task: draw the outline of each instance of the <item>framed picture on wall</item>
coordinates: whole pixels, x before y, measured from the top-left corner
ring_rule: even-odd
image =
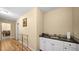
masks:
[[[27,27],[27,18],[24,18],[23,21],[23,27]]]

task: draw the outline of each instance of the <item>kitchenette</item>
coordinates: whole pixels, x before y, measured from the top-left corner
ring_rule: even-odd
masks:
[[[57,8],[55,9],[54,9],[45,13],[44,14],[43,21],[41,22],[40,20],[40,24],[41,24],[42,22],[42,26],[40,25],[40,27],[42,29],[39,30],[40,34],[39,38],[40,40],[40,51],[79,51],[79,8]]]
[[[41,36],[40,34],[40,50],[43,51],[79,51],[79,42],[75,41],[78,39],[73,36],[69,37],[71,38],[69,40],[66,35],[60,35],[59,33],[59,36],[56,34],[51,35],[44,33],[43,32]]]

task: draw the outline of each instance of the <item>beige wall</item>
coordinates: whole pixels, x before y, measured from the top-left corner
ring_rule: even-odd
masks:
[[[11,25],[11,34],[13,38],[16,38],[16,22],[14,21],[6,20],[0,19],[0,31],[1,31],[1,25],[2,21],[4,23],[10,23]],[[0,32],[0,36],[1,36],[1,32]],[[2,37],[0,37],[0,38],[1,38]]]
[[[79,38],[79,8],[78,7],[74,7],[76,8],[73,8],[73,28],[74,36],[78,38]]]
[[[42,31],[42,26],[41,28],[42,24],[41,22],[42,22],[41,18],[42,20],[42,15],[41,11],[37,8],[33,8],[33,9],[21,17],[20,18],[17,22],[18,24],[19,22],[19,34],[27,34],[28,36],[28,44],[29,42],[28,47],[32,50],[38,50],[39,49],[38,45],[39,47],[39,40],[38,42],[39,38],[38,40],[38,33],[39,35]],[[24,21],[21,19],[26,18],[27,18],[27,27],[23,27],[22,25],[24,24],[22,22]],[[40,25],[38,24],[40,21]],[[38,28],[39,25],[39,30]]]
[[[53,34],[66,34],[66,32],[72,32],[72,8],[57,8],[57,9],[50,11],[44,14],[44,33]]]
[[[44,14],[38,7],[37,10],[37,17],[36,15],[37,19],[37,36],[38,42],[37,40],[38,46],[37,46],[39,50],[40,48],[40,44],[39,46],[40,42],[39,35],[43,33],[43,29],[44,21],[43,16],[44,18]]]
[[[28,12],[28,13],[24,15],[17,21],[19,24],[19,34],[24,34],[28,35],[28,44],[29,42],[28,47],[32,50],[36,50],[37,45],[36,47],[37,43],[36,40],[37,42],[36,35],[36,21],[35,12],[36,14],[35,9],[32,9],[32,10]],[[27,18],[27,27],[23,27],[23,19],[22,21],[23,18]]]
[[[44,25],[43,27],[44,23],[44,12],[42,12],[38,7],[37,10],[37,27],[39,35],[44,32],[43,31]]]

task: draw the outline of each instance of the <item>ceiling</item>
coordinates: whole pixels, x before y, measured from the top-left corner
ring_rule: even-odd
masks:
[[[5,19],[16,21],[17,19],[25,13],[26,13],[34,7],[2,7],[4,8],[0,8],[0,18]],[[38,8],[44,12],[47,12],[51,10],[56,9],[55,7],[40,7]]]

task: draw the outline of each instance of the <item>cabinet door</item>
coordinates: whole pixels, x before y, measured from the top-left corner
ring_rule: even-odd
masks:
[[[55,44],[53,42],[52,45],[50,41],[52,41],[48,39],[47,41],[46,39],[46,51],[55,51],[56,47],[55,49]]]
[[[75,43],[65,42],[64,43],[64,51],[76,51],[76,49],[77,45]]]
[[[46,46],[45,48],[46,44],[45,38],[40,37],[40,49],[44,51],[46,50]]]
[[[79,44],[77,44],[77,48],[76,48],[78,52],[79,50]]]
[[[47,41],[46,39],[46,50],[51,51],[63,51],[63,41],[60,41],[52,39],[48,39]]]

